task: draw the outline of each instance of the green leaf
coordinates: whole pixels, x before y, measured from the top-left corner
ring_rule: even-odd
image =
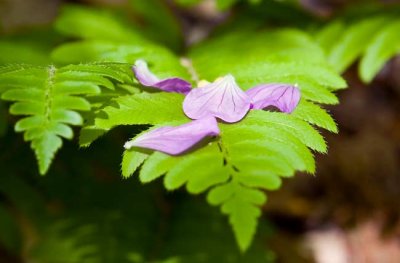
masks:
[[[400,52],[400,41],[398,32],[400,27],[400,23],[395,8],[393,12],[386,10],[379,13],[375,12],[370,16],[363,16],[361,20],[353,17],[348,22],[344,19],[337,20],[329,23],[318,32],[316,38],[320,45],[325,51],[329,61],[337,71],[342,72],[359,59],[361,58],[358,69],[361,79],[366,83],[371,82],[387,61]]]
[[[335,122],[329,114],[318,106],[312,103],[305,100],[301,100],[299,104],[296,108],[292,115],[293,116],[308,122],[309,123],[325,129],[331,132],[337,133],[338,132],[336,123]]]
[[[33,140],[31,145],[35,152],[39,164],[39,168],[40,174],[44,175],[47,171],[53,159],[56,152],[61,148],[62,144],[62,140],[58,136],[51,132],[47,132],[47,133],[43,131]]]
[[[73,129],[68,125],[82,125],[83,119],[78,111],[88,111],[92,108],[86,96],[100,93],[102,87],[113,88],[114,82],[124,81],[131,82],[126,76],[124,72],[126,65],[111,63],[107,65],[103,64],[72,65],[65,67],[57,68],[53,66],[45,67],[38,67],[22,65],[0,67],[0,91],[3,91],[1,99],[15,102],[10,106],[10,113],[16,115],[28,115],[17,122],[14,129],[18,132],[24,132],[24,139],[31,142],[31,146],[35,153],[39,164],[39,170],[42,175],[46,173],[56,153],[62,146],[62,138],[73,139]]]
[[[311,126],[306,122],[298,119],[290,115],[282,113],[270,112],[263,111],[259,110],[255,110],[250,112],[244,121],[245,124],[264,126],[273,125],[277,128],[289,132],[310,148],[319,152],[325,153],[327,151],[327,147],[325,142],[322,136]]]
[[[376,17],[374,18],[365,20],[357,23],[353,25],[337,40],[335,45],[329,55],[328,59],[332,66],[339,72],[342,72],[352,64],[356,58],[360,56],[367,46],[371,37],[371,35],[378,31],[383,25],[387,23],[387,17]]]
[[[299,168],[304,166],[304,171],[314,173],[315,169],[315,164],[313,156],[309,149],[296,137],[289,132],[285,130],[278,128],[273,125],[267,126],[250,125],[243,122],[236,126],[231,126],[227,125],[222,127],[224,141],[228,142],[227,147],[234,147],[238,144],[244,143],[257,144],[261,147],[267,147],[278,153],[280,148],[287,148],[286,158],[294,158],[290,161],[300,170],[303,170]],[[295,157],[289,157],[293,155]]]
[[[108,106],[102,111],[107,115],[103,118],[97,118],[95,121],[95,127],[108,130],[115,126],[120,125],[152,124],[160,124],[178,121],[186,121],[188,120],[183,113],[181,107],[184,97],[183,95],[175,93],[143,93],[121,97],[114,100],[117,106]]]
[[[121,167],[123,177],[126,178],[130,177],[145,160],[149,156],[148,154],[130,150],[125,150],[123,156]]]
[[[330,53],[337,42],[337,41],[341,36],[345,27],[344,23],[342,21],[338,20],[330,23],[319,31],[316,36],[316,39],[319,44],[326,52],[328,54]]]
[[[6,32],[3,30],[0,42],[0,54],[2,54],[0,58],[0,64],[27,63],[37,65],[46,65],[52,62],[49,55],[54,45],[60,41],[60,36],[47,26],[44,25],[39,27],[29,27],[29,30],[14,30],[10,30],[10,32]]]
[[[213,39],[195,47],[190,54],[198,79],[205,79],[210,81],[226,74],[233,74],[241,88],[245,90],[263,83],[286,83],[298,86],[304,99],[323,104],[338,104],[338,99],[331,91],[347,87],[346,83],[328,64],[320,47],[305,34],[297,30],[287,29],[280,30],[237,32]],[[325,152],[324,143],[318,138],[316,147]],[[239,51],[241,55],[241,60],[236,59]],[[334,129],[330,125],[325,128]]]
[[[177,157],[173,157],[163,153],[159,152],[154,152],[154,153],[150,155],[148,159],[145,162],[141,170],[140,171],[139,177],[141,182],[146,183],[154,180],[166,173],[166,172],[179,162],[179,158]]]
[[[86,126],[81,129],[79,137],[79,145],[83,147],[87,147],[91,145],[91,143],[106,133],[107,133],[107,130],[101,129],[99,129],[94,126]]]
[[[389,59],[395,55],[400,53],[400,20],[397,20],[388,25],[380,30],[371,40],[369,44],[365,49],[365,53],[361,60],[359,69],[361,78],[365,83],[371,82],[375,76]]]
[[[56,29],[60,32],[67,35],[89,39],[99,39],[119,41],[124,41],[145,42],[144,39],[133,31],[128,29],[128,26],[124,26],[120,19],[107,10],[103,9],[99,9],[89,8],[77,5],[67,5],[62,8],[61,13],[58,17],[55,24]]]
[[[337,88],[324,86],[317,83],[309,79],[302,77],[282,77],[278,82],[285,83],[295,85],[300,89],[302,98],[318,103],[325,104],[339,104],[338,98],[331,92]]]
[[[305,78],[315,82],[323,86],[327,86],[339,89],[346,87],[346,82],[334,71],[322,64],[311,64],[299,62],[288,62],[286,63],[260,63],[248,64],[248,67],[244,68],[236,68],[232,70],[237,78],[239,83],[243,83],[245,87],[249,88],[256,84],[255,82],[262,83],[280,82],[279,79],[283,76],[288,75],[292,77]],[[264,73],[268,71],[268,75]]]
[[[305,34],[297,30],[289,29],[284,30],[247,32],[238,32],[214,39],[196,47],[191,51],[190,55],[199,78],[211,81],[218,77],[229,73],[235,76],[240,86],[245,90],[260,83],[279,82],[283,82],[288,78],[296,79],[301,78],[311,81],[330,88],[343,88],[347,85],[326,62],[323,52],[320,47]],[[236,59],[239,51],[243,57],[240,60]],[[218,56],[218,60],[214,59]]]
[[[222,206],[222,211],[228,215],[240,248],[244,251],[250,244],[257,226],[257,219],[261,212],[258,206],[264,203],[267,198],[257,188],[271,190],[278,189],[282,183],[280,177],[293,176],[297,170],[315,173],[315,161],[310,149],[324,153],[327,149],[324,139],[312,125],[336,132],[338,127],[328,113],[312,102],[326,104],[337,104],[338,100],[333,91],[345,88],[347,84],[327,62],[323,50],[307,35],[300,31],[292,29],[284,30],[252,30],[230,33],[199,44],[191,50],[189,54],[197,78],[212,81],[218,77],[228,74],[232,74],[241,88],[245,90],[263,83],[286,83],[298,86],[301,91],[302,101],[294,114],[288,114],[255,110],[251,110],[243,120],[234,124],[221,124],[220,147],[231,179],[210,188],[208,196],[209,203]],[[198,175],[185,169],[175,168],[183,181],[189,181]],[[197,162],[194,157],[190,164]],[[236,57],[240,53],[240,60]],[[182,181],[176,185],[182,185]]]
[[[282,182],[280,178],[280,177],[273,173],[267,173],[264,171],[252,171],[249,173],[245,173],[242,175],[238,176],[238,181],[244,185],[245,186],[253,188],[261,188],[267,190],[276,190],[280,188]]]
[[[169,170],[169,171],[164,178],[165,187],[169,190],[173,190],[180,187],[187,182],[187,188],[190,193],[194,193],[196,194],[204,191],[215,184],[222,183],[229,179],[229,173],[224,164],[223,157],[219,151],[217,146],[215,143],[203,148],[190,155],[182,156],[178,165]]]
[[[248,140],[244,137],[242,140],[235,142],[229,143],[229,151],[231,155],[241,157],[246,157],[251,158],[251,156],[274,156],[275,158],[270,160],[268,163],[266,159],[262,160],[261,167],[264,167],[269,165],[272,167],[261,169],[257,167],[252,167],[251,171],[252,170],[260,169],[266,171],[270,169],[276,165],[276,163],[269,164],[272,162],[283,163],[287,168],[291,167],[292,168],[300,171],[304,171],[313,172],[313,166],[309,166],[302,156],[291,147],[287,144],[274,139],[272,139],[267,142],[262,140],[262,137],[258,140]],[[285,169],[283,173],[289,175],[293,174],[292,169],[288,171]]]
[[[161,38],[172,46],[178,49],[181,44],[179,38],[181,33],[175,18],[171,16],[167,7],[162,2],[150,0],[145,2],[141,1],[132,0],[131,3],[135,8],[135,13],[139,20],[150,18],[156,18],[157,24],[151,24],[156,21],[151,19],[150,24],[141,24],[142,26],[149,27],[156,31],[135,28],[136,26],[123,21],[120,14],[113,14],[104,10],[91,8],[87,8],[71,5],[64,8],[56,23],[56,27],[62,34],[78,40],[73,42],[67,42],[54,49],[51,55],[52,59],[61,64],[106,61],[121,62],[133,64],[136,59],[145,59],[149,64],[154,66],[154,71],[158,76],[163,77],[179,76],[189,79],[189,73],[180,65],[180,59],[166,47],[153,42],[143,37],[139,32],[149,33],[157,39]],[[153,11],[149,12],[155,8],[160,11],[155,16]],[[169,27],[175,24],[175,28]],[[170,37],[173,35],[177,37]]]
[[[212,205],[220,205],[229,199],[234,193],[235,189],[234,184],[230,183],[229,183],[218,186],[215,187],[209,191],[207,197],[207,201]]]
[[[266,198],[264,193],[258,190],[253,189],[245,188],[239,185],[235,185],[235,191],[232,197],[225,202],[221,208],[222,212],[229,215],[229,221],[233,228],[237,242],[241,251],[245,251],[250,245],[256,231],[257,225],[257,220],[261,213],[260,208],[255,205],[260,205],[266,202]]]
[[[149,39],[153,39],[157,41],[165,44],[173,49],[178,50],[182,47],[183,41],[183,37],[178,19],[177,18],[167,4],[162,1],[156,0],[148,0],[144,1],[140,0],[130,0],[130,3],[135,13],[140,19],[145,21],[143,28],[141,30]],[[154,12],[155,9],[158,12]]]
[[[257,227],[257,219],[261,214],[259,206],[266,201],[265,195],[256,188],[271,190],[279,189],[281,182],[280,177],[292,176],[296,170],[308,171],[312,173],[316,170],[314,160],[310,151],[306,146],[321,151],[326,150],[326,145],[319,133],[310,126],[300,115],[296,117],[287,114],[261,111],[251,111],[246,118],[237,124],[220,124],[221,130],[221,138],[189,154],[178,156],[169,156],[163,153],[155,152],[145,161],[140,172],[140,178],[142,182],[149,182],[165,174],[164,181],[166,189],[173,190],[186,184],[187,191],[197,194],[209,189],[208,200],[212,205],[221,205],[222,212],[228,215],[241,251],[246,250],[250,244]],[[326,117],[323,113],[321,118],[315,122],[326,127]],[[316,105],[305,104],[311,108],[310,115]],[[322,111],[319,107],[317,113]]]
[[[242,156],[236,156],[232,157],[232,163],[234,163],[236,168],[241,172],[245,173],[250,173],[254,171],[258,172],[259,171],[264,173],[268,173],[279,174],[284,177],[288,177],[292,176],[294,171],[290,164],[283,160],[273,156],[266,156],[268,155],[258,156],[254,157],[253,155],[244,155]]]

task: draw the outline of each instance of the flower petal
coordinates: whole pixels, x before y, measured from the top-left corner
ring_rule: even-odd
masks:
[[[220,133],[216,119],[212,117],[202,119],[193,121],[189,123],[174,127],[170,126],[158,128],[139,136],[128,142],[123,146],[127,149],[134,147],[146,148],[163,152],[168,154],[175,155],[181,154],[199,142],[204,138],[208,136],[216,136]]]
[[[154,84],[153,86],[161,90],[168,92],[173,92],[186,94],[190,92],[191,90],[191,84],[188,82],[180,78],[168,78]]]
[[[134,67],[133,65],[133,70],[135,74],[135,76],[140,83],[145,86],[152,86],[160,81],[149,69],[147,64],[146,61],[142,60],[136,60]]]
[[[250,108],[250,99],[237,85],[233,76],[232,75],[228,75],[223,78],[219,79],[212,83],[200,88],[192,89],[190,93],[186,97],[183,103],[183,110],[188,117],[192,119],[200,119],[209,116],[213,116],[230,123],[239,121],[244,117]]]
[[[265,84],[259,85],[246,91],[246,93],[251,99],[252,109],[263,109],[269,106],[274,106],[283,112],[287,113],[291,113],[295,109],[298,104],[300,100],[300,91],[296,86],[287,84],[281,84],[276,83],[272,84]]]
[[[161,80],[150,71],[147,64],[144,60],[137,60],[132,68],[134,72],[136,78],[143,86],[156,88],[167,92],[188,93],[191,89],[191,84],[188,82],[180,78],[169,78]]]

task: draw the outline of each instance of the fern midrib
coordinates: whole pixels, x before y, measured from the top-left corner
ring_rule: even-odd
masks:
[[[230,180],[231,178],[231,183],[235,184],[239,184],[237,173],[240,172],[238,168],[233,165],[227,148],[224,145],[222,138],[220,138],[218,142],[218,146],[220,150],[222,155],[223,155],[224,165],[228,166],[229,170]]]
[[[56,68],[52,65],[48,68],[48,76],[47,81],[45,87],[45,118],[46,122],[45,125],[46,127],[50,124],[51,120],[51,114],[53,101],[52,101],[54,82],[54,80],[56,72]]]

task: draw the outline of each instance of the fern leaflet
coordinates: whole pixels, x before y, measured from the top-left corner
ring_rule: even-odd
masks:
[[[400,29],[398,15],[388,14],[375,15],[350,24],[340,20],[332,22],[323,28],[317,35],[316,39],[325,50],[329,61],[334,68],[340,72],[344,71],[360,57],[359,69],[359,73],[362,80],[367,83],[371,82],[389,59],[395,55],[400,53],[400,38],[398,33]]]
[[[27,116],[18,121],[15,126],[16,132],[24,132],[24,141],[30,141],[38,161],[40,174],[45,174],[49,167],[55,154],[62,147],[62,138],[73,139],[73,131],[70,126],[79,126],[83,124],[83,119],[79,111],[88,111],[92,108],[87,97],[101,94],[101,87],[115,89],[112,81],[121,82],[129,82],[129,78],[121,65],[103,64],[89,64],[87,65],[74,65],[58,68],[54,66],[43,67],[21,66],[8,66],[0,68],[2,99],[14,102],[10,108],[10,113],[14,115],[23,115]]]

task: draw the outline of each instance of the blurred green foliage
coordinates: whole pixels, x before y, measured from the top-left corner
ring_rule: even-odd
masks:
[[[26,260],[48,263],[61,262],[183,262],[271,262],[275,256],[265,246],[272,229],[266,222],[262,223],[257,237],[259,241],[245,254],[240,254],[237,249],[230,230],[224,219],[216,209],[208,207],[200,199],[188,196],[181,192],[165,193],[161,184],[141,186],[135,178],[124,180],[118,177],[119,154],[110,154],[110,152],[120,152],[120,146],[114,142],[122,139],[127,132],[126,128],[113,134],[112,138],[105,138],[94,145],[92,149],[78,151],[73,144],[68,143],[55,164],[55,168],[45,177],[39,178],[33,170],[33,160],[26,150],[26,146],[15,140],[10,140],[13,136],[10,132],[0,140],[0,144],[15,150],[1,159],[7,161],[2,165],[3,173],[0,179],[0,192],[3,202],[0,208],[1,228],[0,243],[14,253],[21,256]],[[21,160],[26,160],[24,166],[20,165]]]

